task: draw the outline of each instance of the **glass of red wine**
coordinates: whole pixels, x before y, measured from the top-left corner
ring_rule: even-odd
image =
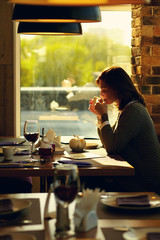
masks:
[[[24,126],[24,137],[25,137],[27,141],[31,142],[31,159],[33,159],[33,147],[34,143],[38,140],[39,136],[39,124],[37,120],[26,120]]]
[[[76,234],[75,233],[74,230],[70,231],[70,221],[68,215],[68,207],[71,202],[76,198],[79,188],[79,178],[78,169],[76,165],[70,164],[65,164],[61,165],[57,165],[55,169],[54,179],[53,184],[53,188],[56,201],[57,205],[57,210],[56,233],[56,237],[59,238],[67,238],[72,236]]]

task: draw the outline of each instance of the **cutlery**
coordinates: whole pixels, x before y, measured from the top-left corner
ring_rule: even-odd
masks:
[[[122,231],[133,231],[133,229],[128,227],[116,227],[112,229],[115,229],[113,230]]]

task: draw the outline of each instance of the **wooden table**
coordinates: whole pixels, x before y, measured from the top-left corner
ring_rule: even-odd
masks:
[[[128,228],[133,227],[131,228],[152,227],[160,227],[160,209],[154,212],[149,213],[145,212],[141,214],[131,214],[125,215],[125,212],[120,213],[108,208],[104,208],[103,204],[99,201],[97,208],[98,223],[97,227],[93,228],[87,232],[77,233],[76,237],[71,240],[77,240],[82,238],[99,239],[103,240],[107,239],[112,240],[122,240],[122,233]],[[44,209],[47,193],[35,193],[30,194],[20,194],[0,195],[0,197],[12,197],[17,198],[28,199],[32,201],[35,199],[36,201],[39,200],[40,208],[40,213],[35,212],[39,210],[38,209],[32,212],[32,217],[27,213],[22,219],[34,219],[33,223],[26,225],[22,225],[15,223],[15,225],[9,226],[0,226],[1,233],[19,232],[28,233],[32,234],[36,236],[38,240],[52,240],[57,239],[54,237],[55,231],[55,225],[56,219],[44,220]],[[69,213],[72,224],[72,227],[74,227],[73,220],[73,215],[75,207],[75,201],[69,205]],[[49,211],[55,211],[56,208],[54,196],[52,193],[52,199],[50,200]],[[107,193],[110,195],[115,195],[117,194],[122,195],[125,193]],[[36,216],[39,217],[39,213],[41,218],[36,221]],[[139,194],[145,194],[143,193],[136,193]]]
[[[128,163],[118,156],[108,156],[100,158],[95,158],[84,160],[93,164],[92,165],[91,167],[80,167],[79,170],[79,175],[82,176],[129,176],[134,175],[134,168]],[[42,164],[40,162],[34,163],[32,167],[28,167],[24,165],[23,167],[19,168],[0,168],[0,175],[1,177],[5,177],[24,176],[41,177],[41,187],[42,191],[46,191],[43,189],[45,188],[46,176],[53,176],[55,167],[54,167],[53,163],[58,160],[62,158],[62,155],[59,155],[55,154],[52,160],[52,162],[49,162]],[[102,149],[90,149],[86,150],[91,153],[104,155],[104,152],[106,155],[106,153],[105,149],[101,148]],[[30,157],[28,156],[14,156],[13,162],[20,161],[24,161]],[[67,147],[69,146],[65,145],[66,150],[71,154],[71,150]],[[35,158],[39,159],[39,155],[35,155]],[[5,141],[2,137],[1,140]],[[23,147],[26,145],[22,146]]]
[[[81,167],[79,168],[79,172],[80,176],[129,176],[134,175],[134,168],[129,164],[125,161],[122,161],[116,160],[116,156],[107,156],[104,158],[98,159],[99,161],[104,160],[106,161],[106,165],[102,165],[102,164],[96,162],[96,159],[89,159],[85,160],[92,163],[92,166],[88,167]],[[53,176],[55,168],[53,164],[55,160],[56,161],[59,160],[61,156],[54,156],[53,162],[49,162],[42,164],[38,162],[33,164],[32,167],[27,167],[27,163],[26,165],[22,163],[22,167],[20,168],[8,168],[10,167],[4,168],[0,168],[0,175],[1,177],[12,176],[30,176],[34,177],[43,176]],[[16,156],[14,159],[15,163],[17,161],[22,161],[22,162],[29,158],[30,157],[22,156]],[[0,164],[4,164],[4,161],[3,163]]]

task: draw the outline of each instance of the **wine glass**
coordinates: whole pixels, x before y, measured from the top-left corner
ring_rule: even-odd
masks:
[[[33,147],[34,143],[38,140],[39,136],[39,124],[37,120],[26,120],[24,126],[24,137],[25,137],[27,141],[31,142],[31,159],[33,159]]]
[[[57,211],[56,232],[56,237],[59,238],[67,238],[72,236],[75,235],[75,232],[70,230],[70,221],[68,215],[68,205],[75,199],[79,189],[79,178],[78,169],[76,165],[70,164],[65,164],[63,165],[57,165],[55,169],[54,179],[53,184],[54,192],[57,205]]]

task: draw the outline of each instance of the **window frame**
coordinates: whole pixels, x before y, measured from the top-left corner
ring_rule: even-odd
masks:
[[[20,61],[21,57],[20,48],[20,34],[17,33],[18,23],[19,22],[13,22],[13,37],[14,43],[13,41],[14,51],[14,74],[14,100],[13,98],[15,108],[14,109],[14,135],[18,137],[20,136],[21,128],[20,129],[21,123],[21,111],[20,96],[21,92],[20,81],[20,74],[21,76],[20,70],[20,66],[21,62]],[[109,6],[104,6],[100,7],[100,10],[103,11],[131,11],[131,5],[129,4],[125,5],[121,5]]]

